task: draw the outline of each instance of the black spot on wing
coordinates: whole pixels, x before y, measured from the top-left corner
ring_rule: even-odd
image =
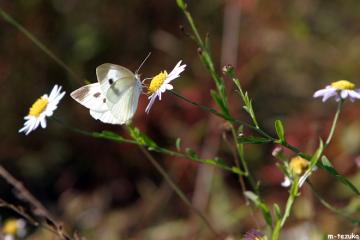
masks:
[[[111,86],[114,82],[115,81],[111,78],[109,79],[108,80],[108,81]]]
[[[102,94],[100,92],[96,92],[96,93],[92,95],[96,98],[97,98]]]
[[[106,103],[106,98],[103,98],[103,103]]]

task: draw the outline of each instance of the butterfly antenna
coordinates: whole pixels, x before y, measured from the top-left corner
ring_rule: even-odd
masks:
[[[135,72],[135,74],[138,74],[139,71],[148,58],[150,57],[151,53],[150,51],[148,54],[142,62],[138,68]]]

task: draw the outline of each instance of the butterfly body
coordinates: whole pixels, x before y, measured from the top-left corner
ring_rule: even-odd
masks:
[[[99,120],[105,123],[116,124],[125,124],[130,122],[136,111],[138,103],[138,100],[142,91],[142,84],[139,75],[122,66],[108,63],[104,63],[96,68],[98,83],[86,85],[72,92],[71,97],[78,102],[90,110],[90,114],[94,119]]]

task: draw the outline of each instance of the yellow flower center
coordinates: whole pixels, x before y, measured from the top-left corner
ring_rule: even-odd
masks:
[[[6,221],[3,227],[3,231],[5,235],[6,234],[15,235],[17,231],[17,220],[15,219],[11,219],[7,221]]]
[[[292,172],[298,175],[301,175],[305,172],[309,165],[310,164],[309,161],[308,161],[303,158],[299,156],[292,158],[290,161],[289,167]]]
[[[152,78],[152,79],[148,88],[148,93],[152,94],[153,93],[157,91],[161,86],[167,77],[168,75],[167,71],[162,71],[164,72],[160,72],[159,74]]]
[[[40,97],[42,98],[37,99],[33,105],[31,107],[28,115],[32,116],[37,117],[42,113],[48,104],[48,99],[44,97]]]
[[[340,90],[354,90],[356,85],[351,82],[346,80],[340,80],[338,81],[334,82],[330,85],[333,87]]]

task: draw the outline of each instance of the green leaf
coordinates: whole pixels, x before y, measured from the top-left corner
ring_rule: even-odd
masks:
[[[185,151],[186,156],[193,160],[198,160],[200,159],[196,152],[192,149],[190,148],[186,148]]]
[[[281,211],[281,210],[278,204],[274,203],[273,207],[275,214],[277,220],[280,220],[282,218]]]
[[[129,127],[131,137],[139,144],[148,147],[149,150],[153,150],[157,148],[158,147],[156,143],[150,138],[139,130],[139,129],[135,127],[133,128]]]
[[[319,161],[318,166],[325,170],[330,174],[335,177],[338,181],[350,188],[352,191],[358,195],[360,195],[360,191],[345,177],[337,172],[337,170],[331,166],[327,165],[324,165],[321,161],[320,163]]]
[[[181,151],[181,138],[177,138],[176,141],[176,147],[177,151]]]
[[[179,8],[182,8],[180,9],[185,10],[187,6],[185,2],[182,0],[176,0],[176,2]]]
[[[321,159],[322,164],[325,166],[329,167],[333,167],[331,163],[328,158],[324,155],[323,155]]]
[[[270,139],[261,137],[251,136],[242,136],[238,137],[238,139],[239,143],[244,144],[261,144],[270,143],[273,141]]]
[[[222,99],[216,91],[212,90],[210,92],[213,99],[221,109],[223,114],[227,114],[225,115],[228,116],[228,112],[227,108]]]
[[[99,133],[98,132],[94,132],[93,135],[96,137],[101,137],[111,140],[118,142],[123,142],[125,139],[121,136],[113,132],[109,131],[103,131]]]
[[[286,141],[285,138],[285,134],[283,125],[281,121],[282,120],[276,120],[275,123],[275,129],[280,141],[283,143],[287,142]]]
[[[265,220],[269,226],[272,226],[272,219],[270,211],[266,204],[260,199],[258,195],[251,191],[245,191],[244,194],[248,199],[254,203],[256,207],[260,208],[262,212],[265,219]]]
[[[321,156],[323,152],[323,148],[324,146],[322,140],[320,140],[319,146],[315,153],[313,155],[310,160],[310,169],[312,169],[317,163],[320,158],[320,156]]]

